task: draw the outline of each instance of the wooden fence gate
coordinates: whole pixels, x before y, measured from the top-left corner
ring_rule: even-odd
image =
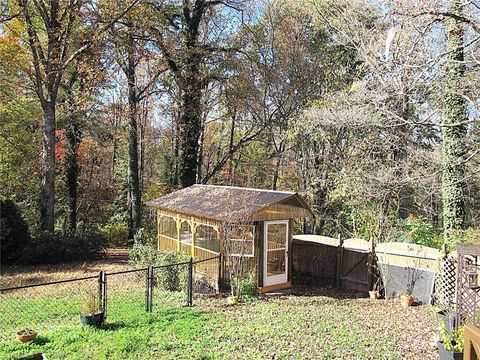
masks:
[[[340,246],[338,247],[337,274],[336,285],[341,288],[362,291],[367,291],[371,290],[372,280],[372,274],[369,270],[369,265],[372,261],[370,249],[360,248],[354,248],[346,247],[340,239]]]

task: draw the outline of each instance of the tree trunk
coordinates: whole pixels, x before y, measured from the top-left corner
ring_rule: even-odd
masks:
[[[203,151],[205,134],[206,114],[205,114],[202,118],[200,129],[199,142],[198,146],[197,167],[196,181],[197,183],[201,183],[202,178],[203,174],[202,175],[203,157]]]
[[[277,186],[279,174],[280,162],[280,157],[279,155],[276,159],[274,167],[274,170],[272,182],[272,190],[277,190]]]
[[[55,101],[49,101],[42,104],[43,115],[44,119],[43,130],[42,168],[42,182],[40,198],[40,225],[41,229],[52,233],[54,232],[55,218],[54,210],[55,200],[55,141],[56,117]]]
[[[199,74],[195,71],[191,71],[191,76],[187,77],[184,86],[182,97],[182,112],[180,120],[180,140],[181,144],[180,181],[182,187],[187,187],[196,183],[197,169],[197,164],[202,113],[201,102],[201,91],[202,87],[198,78]]]
[[[462,23],[458,20],[451,18],[448,23],[447,42],[448,60],[446,92],[444,99],[444,112],[443,121],[442,136],[443,161],[442,188],[444,235],[447,240],[453,230],[463,229],[465,223],[464,176],[465,169],[464,165],[466,150],[463,142],[466,134],[466,125],[453,125],[466,121],[468,117],[465,101],[463,95],[462,80],[464,73],[464,31]],[[451,13],[462,15],[462,2],[458,0],[451,0],[449,6]]]
[[[135,59],[133,35],[129,33],[129,43],[127,47],[128,51],[127,77],[128,85],[128,104],[129,108],[128,131],[128,152],[129,156],[128,165],[128,179],[129,201],[129,217],[128,230],[129,239],[132,239],[136,230],[141,227],[141,199],[139,177],[138,154],[138,144],[137,125],[138,111],[137,92],[135,72]]]
[[[233,184],[233,163],[234,143],[235,128],[236,122],[236,109],[234,109],[232,116],[232,121],[230,130],[229,143],[229,157],[228,162],[229,160],[228,171],[228,180],[230,184]]]
[[[175,135],[173,141],[174,141],[173,145],[174,149],[173,154],[174,152],[174,169],[173,173],[172,186],[173,184],[176,188],[179,184],[179,169],[180,147],[180,119],[181,115],[178,113],[176,113],[175,122]]]
[[[77,208],[78,186],[79,167],[78,163],[77,154],[81,141],[81,134],[77,120],[75,116],[71,116],[67,125],[65,134],[66,138],[65,169],[65,180],[67,188],[67,207],[66,230],[69,234],[75,234],[77,226]]]

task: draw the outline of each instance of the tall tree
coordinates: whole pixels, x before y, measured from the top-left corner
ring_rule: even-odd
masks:
[[[203,92],[215,77],[212,70],[218,65],[219,55],[229,50],[221,42],[225,33],[230,33],[233,29],[233,21],[229,25],[220,21],[214,25],[213,19],[217,18],[217,20],[232,10],[237,11],[243,0],[228,0],[222,1],[210,0],[185,0],[180,3],[179,1],[167,1],[163,4],[155,7],[161,19],[160,25],[151,27],[157,40],[157,44],[165,59],[180,91],[181,103],[181,113],[179,118],[180,156],[179,180],[182,187],[187,187],[197,182],[198,157],[203,113],[202,100]],[[210,25],[215,30],[210,29]]]
[[[453,230],[462,229],[465,223],[465,207],[464,188],[465,162],[466,150],[465,146],[466,124],[468,120],[468,114],[463,90],[463,75],[465,70],[464,55],[464,25],[461,20],[463,13],[463,2],[459,0],[449,0],[449,12],[459,17],[451,16],[448,21],[447,36],[447,75],[443,108],[442,135],[443,163],[442,184],[443,218],[445,237],[448,238]]]
[[[140,176],[139,151],[139,136],[140,104],[147,96],[161,74],[168,70],[163,64],[163,58],[157,58],[156,62],[152,61],[153,57],[148,45],[148,39],[142,19],[140,10],[144,8],[139,8],[127,15],[125,20],[112,27],[111,37],[115,46],[115,58],[126,79],[127,89],[128,113],[128,202],[128,210],[129,216],[128,220],[129,238],[132,239],[135,232],[141,227],[142,211],[142,202]],[[139,76],[139,68],[146,76]]]
[[[86,30],[85,37],[77,48],[72,49],[72,37],[83,35],[75,32],[84,2],[80,0],[52,0],[46,1],[18,0],[18,6],[27,36],[27,42],[32,58],[32,70],[29,75],[43,112],[43,121],[42,128],[43,136],[42,167],[42,184],[40,198],[40,225],[42,229],[53,232],[55,223],[55,135],[57,111],[57,102],[59,89],[64,73],[71,62],[92,45],[93,41],[126,13],[139,0],[135,0],[107,24],[92,33],[92,29]]]
[[[70,62],[68,48],[71,41],[70,37],[81,7],[81,1],[73,0],[63,5],[57,0],[52,0],[47,3],[41,1],[17,0],[24,21],[33,62],[33,73],[31,78],[43,112],[43,122],[42,183],[40,199],[40,225],[42,229],[53,232],[55,216],[54,212],[55,192],[54,180],[55,176],[55,145],[56,111],[58,92],[66,65]],[[45,36],[47,41],[42,41]]]

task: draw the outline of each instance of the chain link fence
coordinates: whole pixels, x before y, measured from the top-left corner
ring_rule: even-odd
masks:
[[[93,296],[96,304],[105,312],[106,323],[111,324],[129,322],[147,313],[167,311],[170,309],[185,306],[193,306],[195,301],[200,301],[206,297],[218,292],[220,258],[216,256],[211,258],[199,261],[191,259],[187,262],[112,272],[101,272],[97,275],[0,289],[0,341],[14,336],[17,331],[27,328],[39,331],[53,330],[67,326],[78,326],[80,322],[80,314],[85,305]]]
[[[0,337],[9,337],[17,331],[26,328],[41,330],[50,329],[54,329],[60,326],[75,324],[79,324],[79,314],[85,301],[86,294],[99,291],[99,276],[88,276],[90,277],[79,278],[32,285],[26,285],[21,287],[0,289]]]

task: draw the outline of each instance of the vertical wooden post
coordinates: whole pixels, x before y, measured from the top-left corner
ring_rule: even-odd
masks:
[[[196,227],[193,216],[191,218],[190,225],[192,241],[191,246],[191,257],[194,258],[195,256],[195,237]]]
[[[336,287],[340,288],[342,284],[341,281],[342,272],[343,266],[343,240],[340,235],[338,235],[338,239],[339,241],[337,249],[337,260],[336,281]]]
[[[374,238],[370,238],[370,251],[368,256],[367,271],[367,285],[368,291],[374,290],[373,288],[372,290],[373,279],[375,268],[375,245],[373,239]]]
[[[160,240],[161,228],[160,230],[161,219],[160,210],[157,210],[157,251],[160,251]]]
[[[177,252],[181,252],[181,222],[178,214],[176,218],[177,236]]]

